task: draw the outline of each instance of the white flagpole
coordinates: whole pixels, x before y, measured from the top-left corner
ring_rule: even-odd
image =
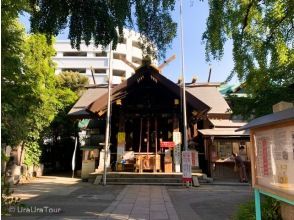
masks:
[[[110,144],[110,123],[111,111],[110,113],[111,107],[110,109],[111,103],[111,95],[112,77],[112,41],[109,45],[109,69],[108,88],[108,100],[107,109],[106,128],[105,136],[104,155],[104,168],[103,181],[103,185],[106,185],[106,177],[107,173],[106,169],[106,161],[108,157],[108,153]]]
[[[186,182],[187,186],[189,186],[192,179],[191,164],[191,154],[188,150],[187,133],[187,122],[186,105],[185,80],[184,59],[184,36],[183,17],[183,13],[182,0],[180,0],[180,26],[181,36],[180,40],[181,44],[181,62],[182,66],[183,94],[183,103],[182,101],[183,109],[183,140],[184,152],[182,152],[182,166],[183,178]]]
[[[180,40],[181,44],[181,58],[182,74],[183,92],[183,103],[182,101],[183,109],[183,122],[184,126],[183,135],[183,140],[184,150],[186,151],[188,150],[187,135],[187,121],[186,108],[186,104],[185,81],[184,62],[184,38],[183,17],[182,0],[180,0],[180,28],[181,36]]]

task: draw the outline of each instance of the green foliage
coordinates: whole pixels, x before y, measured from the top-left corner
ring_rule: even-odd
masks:
[[[227,39],[233,39],[233,53],[235,65],[234,70],[240,79],[248,79],[251,84],[258,83],[262,85],[267,84],[290,84],[294,82],[293,73],[293,64],[294,60],[293,47],[293,41],[294,29],[293,25],[294,13],[294,2],[290,0],[284,0],[254,1],[256,0],[242,1],[237,0],[227,1],[209,0],[210,11],[207,23],[207,29],[203,35],[203,39],[206,43],[206,53],[208,61],[211,56],[215,59],[221,59],[223,54],[223,46]]]
[[[22,72],[23,66],[21,58],[23,50],[22,46],[24,35],[24,28],[17,22],[15,8],[18,7],[11,2],[13,1],[2,1],[2,12],[1,29],[2,33],[1,38],[1,98],[2,102],[1,109],[1,132],[2,142],[13,145],[18,144],[24,137],[27,131],[21,126],[25,123],[25,119],[28,112],[25,103],[25,97],[21,96],[22,91],[26,90],[26,86],[20,83],[20,78],[22,78]],[[9,7],[13,8],[11,10],[3,11],[3,9],[7,9]]]
[[[75,122],[69,118],[67,114],[71,108],[84,91],[85,88],[88,84],[88,78],[84,76],[79,73],[71,72],[63,72],[56,76],[57,87],[56,88],[57,99],[59,100],[59,111],[58,113],[52,122],[50,126],[49,133],[46,135],[53,136],[53,139],[58,136],[66,136],[66,137],[70,136],[74,136],[75,128]]]
[[[76,93],[79,95],[84,91],[85,87],[85,86],[89,84],[88,77],[82,75],[77,72],[65,71],[66,72],[62,72],[56,76],[57,86],[57,87],[66,89],[67,88]]]
[[[250,96],[248,100],[240,99],[245,101],[239,108],[243,107],[246,102],[251,105],[244,107],[248,110],[246,114],[254,114],[269,113],[269,110],[274,102],[285,101],[294,99],[288,95],[287,91],[290,86],[294,84],[294,52],[293,45],[294,27],[293,23],[294,17],[294,1],[290,0],[270,0],[266,1],[250,0],[245,1],[235,0],[229,1],[209,0],[210,11],[207,21],[207,28],[202,37],[206,44],[206,55],[208,62],[211,58],[216,59],[221,59],[223,55],[223,48],[226,40],[231,39],[233,42],[233,50],[234,68],[227,80],[228,81],[236,74],[241,81],[246,83],[246,91]],[[255,113],[250,110],[253,106]]]
[[[1,84],[2,100],[1,113],[2,119],[1,124],[2,138],[2,142],[13,147],[25,142],[25,147],[29,152],[32,145],[32,152],[37,153],[37,149],[36,145],[40,137],[40,133],[44,128],[49,125],[57,111],[57,101],[55,97],[55,82],[54,65],[51,59],[55,52],[52,46],[47,44],[46,36],[38,35],[25,36],[24,30],[16,19],[7,17],[5,13],[5,21],[2,20],[2,31]],[[7,14],[15,14],[7,11],[8,4],[11,8],[11,12],[18,8],[17,3],[5,3]],[[37,164],[35,154],[27,155],[26,159],[31,162],[33,158]]]
[[[159,56],[163,56],[167,46],[169,45],[176,34],[176,25],[171,18],[170,11],[174,10],[175,0],[159,0],[153,1],[143,0],[127,0],[105,1],[97,1],[93,0],[85,1],[71,1],[57,0],[51,1],[39,0],[41,1],[31,0],[31,28],[34,33],[40,32],[46,34],[50,40],[52,35],[55,36],[69,24],[69,38],[73,47],[79,48],[82,40],[88,45],[93,38],[95,46],[101,45],[106,46],[112,41],[115,49],[117,44],[123,37],[123,28],[137,26],[138,31],[146,36],[151,42],[155,44],[158,50]],[[142,46],[146,54],[151,52],[151,45],[146,45],[146,39],[142,39]]]
[[[261,211],[262,219],[265,220],[282,220],[280,212],[280,202],[270,197],[266,196],[260,198],[262,199],[261,206]],[[252,200],[242,205],[241,204],[233,219],[236,220],[255,220],[255,204],[254,200]]]
[[[70,89],[65,87],[68,85],[77,92],[81,92],[82,88],[87,82],[85,78],[75,75],[72,79],[78,81],[67,83],[67,79],[64,79],[62,83],[56,79],[54,69],[55,65],[52,60],[52,56],[56,53],[52,45],[47,43],[47,38],[41,34],[26,35],[23,28],[19,23],[17,19],[20,12],[24,10],[28,10],[28,2],[24,0],[18,1],[3,0],[1,5],[2,11],[2,18],[1,22],[2,28],[1,44],[2,42],[1,71],[1,87],[2,97],[1,114],[2,118],[1,123],[1,132],[2,142],[13,147],[21,144],[25,150],[25,158],[24,163],[28,165],[38,165],[41,153],[41,143],[46,136],[47,129],[52,124],[66,122],[66,115],[69,109],[77,99],[78,95]]]
[[[38,165],[40,161],[40,157],[42,152],[41,151],[39,143],[35,141],[31,141],[25,144],[25,153],[24,164],[26,164],[28,166],[34,165]]]
[[[231,96],[227,97],[230,101],[232,110],[233,110],[233,114],[238,115],[242,115],[245,119],[249,119],[253,117],[260,117],[264,115],[273,113],[272,106],[280,101],[293,102],[294,98],[294,86],[284,87],[282,86],[276,87],[260,89],[254,96],[243,97]]]
[[[252,200],[248,202],[240,205],[239,208],[236,213],[233,219],[236,220],[255,220],[255,204],[253,200]]]

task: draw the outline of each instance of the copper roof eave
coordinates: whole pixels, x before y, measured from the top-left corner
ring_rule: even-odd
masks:
[[[111,96],[114,97],[116,93],[134,84],[140,76],[141,77],[144,73],[148,72],[162,84],[179,97],[180,97],[180,90],[181,88],[176,84],[159,73],[159,70],[155,67],[151,65],[143,65],[137,69],[135,74],[134,75],[112,89]],[[208,112],[211,108],[187,91],[186,90],[186,95],[187,103],[192,107],[197,110],[200,114],[204,114]],[[102,110],[106,108],[107,104],[108,94],[106,91],[106,93],[90,104],[86,109],[89,112],[95,113],[95,114]],[[112,99],[113,101],[116,99]]]

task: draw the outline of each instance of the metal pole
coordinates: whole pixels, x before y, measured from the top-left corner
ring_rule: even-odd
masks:
[[[261,212],[260,197],[260,193],[258,189],[254,189],[255,199],[255,208],[256,216],[256,220],[261,220]]]
[[[77,146],[78,142],[77,143],[78,139],[79,138],[75,137],[75,146],[72,159],[72,178],[74,178],[75,165],[76,155]]]
[[[180,0],[180,28],[181,36],[180,40],[181,44],[181,56],[182,74],[183,92],[183,122],[184,126],[183,133],[183,140],[184,150],[186,151],[188,150],[187,137],[187,122],[186,107],[186,103],[185,82],[184,63],[184,44],[183,39],[184,41],[183,21],[183,17],[182,0]]]
[[[109,145],[110,133],[110,120],[111,114],[110,110],[111,102],[111,93],[112,75],[112,41],[109,46],[109,70],[108,89],[108,100],[107,109],[106,128],[105,137],[104,156],[104,166],[103,181],[103,185],[106,185],[106,173],[107,175],[106,168],[106,162],[108,154]]]

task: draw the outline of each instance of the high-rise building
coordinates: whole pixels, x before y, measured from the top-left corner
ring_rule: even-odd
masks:
[[[56,56],[52,59],[57,63],[56,74],[62,71],[74,71],[88,76],[90,84],[94,84],[94,82],[91,71],[92,67],[96,84],[100,84],[107,83],[109,71],[109,46],[104,48],[101,46],[95,47],[93,43],[88,46],[83,42],[80,46],[80,50],[74,49],[71,46],[69,40],[58,40],[55,44]],[[140,49],[139,38],[139,34],[133,31],[124,29],[124,38],[122,42],[118,44],[116,49],[113,52],[112,62],[113,76],[113,83],[118,84],[123,80],[130,77],[135,71],[131,66],[137,67],[142,64],[142,50]],[[128,61],[131,65],[127,65]]]

